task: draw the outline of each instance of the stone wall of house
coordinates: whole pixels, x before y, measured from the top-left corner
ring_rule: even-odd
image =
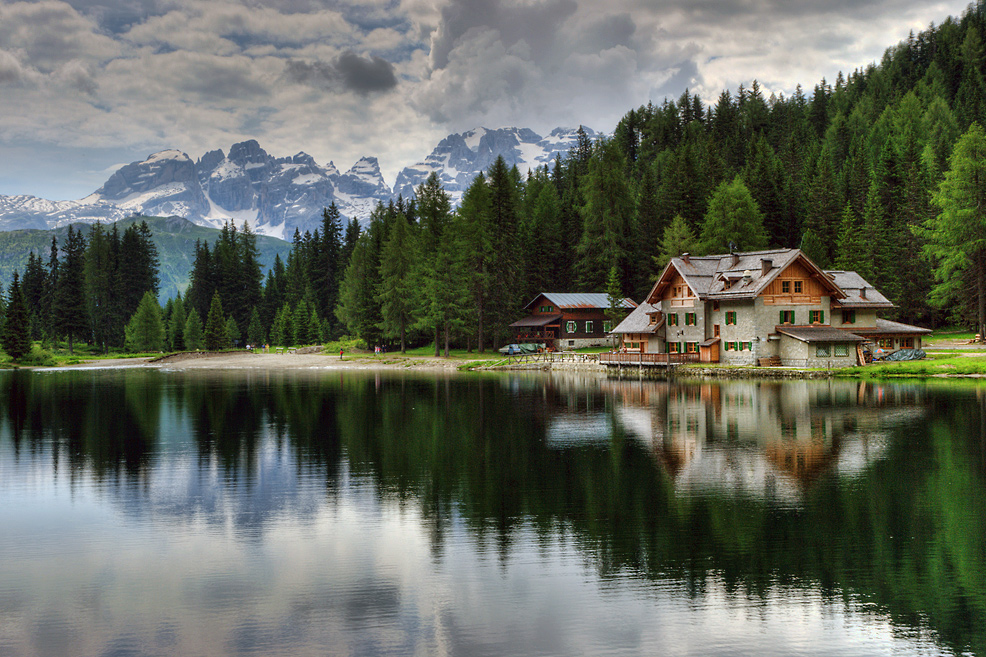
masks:
[[[783,366],[806,368],[839,368],[857,365],[856,343],[845,343],[848,347],[848,356],[835,356],[835,345],[828,343],[806,343],[783,335],[780,341],[780,355]],[[828,356],[818,356],[818,346],[828,347]]]

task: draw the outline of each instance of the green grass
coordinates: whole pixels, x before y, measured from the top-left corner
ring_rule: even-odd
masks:
[[[986,375],[986,356],[958,356],[946,354],[931,354],[928,358],[918,361],[875,363],[864,367],[850,368],[836,371],[835,375],[840,377],[855,378],[871,378],[924,377],[942,375],[960,376],[979,375]]]

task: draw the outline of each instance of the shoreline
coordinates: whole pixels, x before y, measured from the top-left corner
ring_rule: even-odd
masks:
[[[183,352],[156,357],[93,359],[75,364],[51,367],[29,367],[13,368],[47,371],[143,368],[173,371],[206,370],[222,371],[243,370],[251,371],[390,370],[449,372],[465,371],[480,372],[511,372],[556,371],[594,373],[610,378],[628,378],[666,379],[670,374],[662,368],[640,368],[629,365],[620,368],[610,367],[590,361],[512,364],[489,367],[482,364],[497,361],[491,354],[475,354],[475,359],[404,355],[397,352],[380,355],[368,354],[349,354],[340,359],[337,354],[323,352],[315,348],[305,348],[293,353],[258,353],[242,351],[210,352]],[[855,379],[971,379],[986,378],[986,372],[952,372],[944,371],[930,372],[868,373],[867,368],[855,367],[840,369],[805,369],[789,367],[716,367],[689,365],[676,368],[669,376],[704,379],[819,379],[832,378]],[[946,350],[956,347],[935,345]]]

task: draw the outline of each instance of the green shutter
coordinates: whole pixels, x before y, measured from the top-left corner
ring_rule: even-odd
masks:
[[[825,322],[825,314],[824,310],[820,311],[819,312],[819,323],[824,324]]]
[[[780,311],[780,317],[779,322],[780,324],[784,324],[785,322],[785,311]]]

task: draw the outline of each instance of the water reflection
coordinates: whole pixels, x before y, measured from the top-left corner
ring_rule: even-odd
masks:
[[[193,374],[123,371],[0,374],[0,635],[0,654],[307,654],[544,654],[661,652],[675,654],[865,654],[986,650],[986,522],[981,502],[986,486],[982,388],[818,382],[663,383],[603,380],[594,376],[424,377],[310,373]]]

